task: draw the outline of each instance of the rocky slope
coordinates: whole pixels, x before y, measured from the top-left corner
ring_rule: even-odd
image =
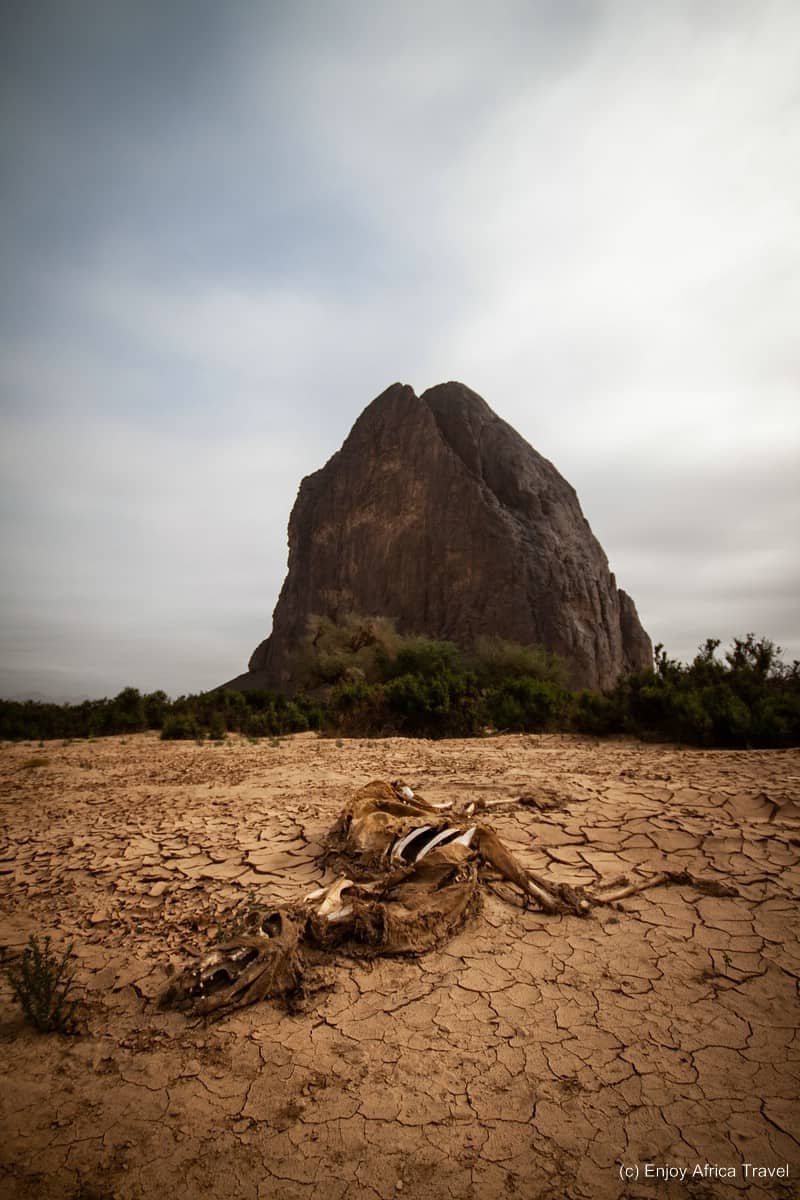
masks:
[[[351,612],[394,617],[401,632],[423,633],[467,646],[480,634],[494,634],[517,642],[542,644],[567,659],[575,686],[608,688],[624,673],[650,665],[653,652],[630,597],[617,586],[605,555],[583,515],[575,492],[558,471],[464,384],[450,382],[430,389],[418,398],[410,386],[394,383],[364,410],[341,448],[322,469],[303,480],[289,522],[289,569],[274,613],[272,634],[253,652],[248,671],[227,686],[293,688],[293,658],[312,613],[338,619]]]

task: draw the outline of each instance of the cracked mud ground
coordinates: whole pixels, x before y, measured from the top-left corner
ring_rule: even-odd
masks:
[[[800,1196],[800,1036],[798,1032],[800,800],[800,752],[707,752],[545,735],[434,743],[401,739],[336,743],[301,734],[274,746],[231,738],[224,746],[167,743],[142,735],[91,742],[0,747],[0,946],[6,961],[21,951],[31,931],[74,946],[84,1016],[81,1036],[37,1035],[24,1024],[5,979],[0,987],[0,1195],[24,1198],[89,1197],[346,1198],[539,1198]],[[525,865],[549,878],[579,886],[668,868],[736,884],[739,896],[716,898],[682,885],[649,890],[584,919],[546,916],[485,892],[482,912],[449,944],[421,958],[335,963],[332,986],[295,1016],[266,1001],[211,1025],[156,1010],[168,963],[183,966],[189,950],[206,948],[243,898],[290,900],[326,880],[315,861],[321,838],[352,791],[372,779],[401,778],[428,800],[510,800],[531,795],[546,805],[491,811],[486,816]],[[789,1166],[790,1181],[698,1179],[620,1183],[620,1164]]]

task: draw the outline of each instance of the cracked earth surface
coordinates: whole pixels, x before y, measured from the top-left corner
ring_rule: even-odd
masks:
[[[24,1198],[240,1197],[247,1200],[528,1198],[787,1197],[800,1195],[800,1079],[798,895],[800,847],[800,752],[712,752],[544,735],[431,743],[404,739],[335,742],[301,734],[274,746],[231,738],[224,746],[169,743],[141,735],[90,742],[4,745],[0,749],[0,947],[7,962],[20,952],[32,931],[74,948],[84,1025],[80,1036],[37,1035],[24,1024],[5,978],[0,986],[0,1195]],[[332,879],[316,863],[322,837],[351,793],[370,780],[401,778],[430,801],[539,799],[546,811],[522,805],[485,816],[525,866],[552,880],[588,886],[626,874],[631,880],[667,868],[736,884],[739,896],[717,898],[683,885],[648,890],[582,919],[527,910],[486,890],[481,913],[449,944],[418,959],[338,960],[330,971],[333,984],[294,1016],[267,1001],[210,1025],[155,1008],[169,965],[185,966],[189,950],[206,948],[245,897],[287,902]],[[685,1180],[644,1178],[647,1164],[688,1168]],[[742,1162],[773,1170],[788,1165],[789,1177],[743,1178]],[[736,1180],[690,1175],[705,1164],[738,1168]],[[639,1180],[620,1181],[624,1166],[639,1168]]]

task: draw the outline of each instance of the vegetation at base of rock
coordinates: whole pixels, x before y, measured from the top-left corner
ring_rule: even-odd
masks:
[[[476,735],[486,730],[532,732],[551,730],[575,731],[600,736],[619,734],[708,746],[776,747],[800,744],[800,664],[784,665],[778,648],[771,640],[750,634],[734,640],[722,658],[717,657],[720,640],[708,639],[689,665],[670,659],[661,645],[656,648],[654,668],[625,677],[608,693],[568,690],[568,665],[541,646],[523,646],[497,638],[479,638],[468,652],[449,642],[419,637],[401,637],[386,618],[349,617],[341,627],[315,617],[302,650],[306,686],[321,692],[324,700],[322,726],[327,732],[369,737],[393,733],[432,737]],[[317,651],[324,657],[324,671],[318,670]]]
[[[569,681],[569,670],[564,660],[544,647],[536,645],[522,645],[494,636],[483,636],[476,639],[469,661],[483,683],[501,685],[512,679],[521,678],[532,679],[566,688]]]
[[[5,974],[13,990],[14,998],[19,1001],[27,1020],[40,1032],[70,1032],[78,1001],[70,997],[74,976],[67,968],[73,945],[69,945],[61,957],[51,949],[51,940],[48,935],[41,946],[36,935],[31,935],[18,965],[10,967]]]
[[[750,634],[734,640],[721,659],[717,657],[720,639],[708,639],[688,666],[669,658],[663,646],[655,646],[655,671],[638,674],[620,682],[608,698],[614,717],[611,732],[621,731],[643,736],[705,746],[775,748],[800,744],[800,661],[786,666],[780,659],[781,650],[772,640]]]
[[[486,694],[486,710],[493,726],[514,731],[537,731],[563,726],[569,718],[570,694],[556,684],[539,680],[533,677],[524,675],[504,680]]]
[[[128,687],[115,698],[68,705],[0,701],[0,737],[10,740],[89,737],[156,729],[164,740],[224,741],[227,732],[270,739],[315,729],[333,737],[405,735],[437,738],[481,735],[487,731],[508,732],[575,731],[599,737],[618,734],[703,746],[773,748],[800,745],[800,663],[785,665],[774,642],[749,634],[735,640],[720,658],[718,639],[707,640],[689,665],[670,659],[662,646],[656,647],[654,668],[625,677],[608,693],[568,690],[566,664],[541,647],[521,646],[495,638],[480,638],[468,652],[444,640],[401,636],[388,619],[351,616],[341,625],[315,617],[301,651],[303,688],[290,698],[264,690],[239,692],[222,689],[170,701],[163,691],[144,695]]]

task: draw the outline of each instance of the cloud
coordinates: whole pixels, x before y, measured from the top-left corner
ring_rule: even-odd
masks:
[[[285,533],[289,504],[304,457],[297,441],[282,434],[258,435],[238,430],[212,440],[187,428],[149,433],[130,421],[100,420],[94,415],[88,420],[46,418],[35,424],[21,420],[7,429],[2,459],[7,513],[2,548],[5,565],[3,666],[18,671],[63,670],[67,662],[77,679],[107,676],[104,690],[114,690],[126,680],[175,692],[214,686],[249,653],[249,642],[259,640],[264,623],[264,596],[278,589],[286,559]]]
[[[569,479],[647,629],[673,653],[688,657],[702,639],[755,629],[800,655],[793,534],[799,513],[796,312],[800,309],[798,11],[792,3],[644,6],[627,2],[458,4],[253,6],[82,4],[21,9],[7,38],[1,130],[11,187],[3,250],[13,280],[0,303],[2,366],[5,584],[1,689],[114,691],[128,683],[179,691],[211,685],[237,672],[267,629],[286,563],[286,520],[301,477],[325,463],[368,400],[397,378],[423,388],[456,377],[477,390]]]

